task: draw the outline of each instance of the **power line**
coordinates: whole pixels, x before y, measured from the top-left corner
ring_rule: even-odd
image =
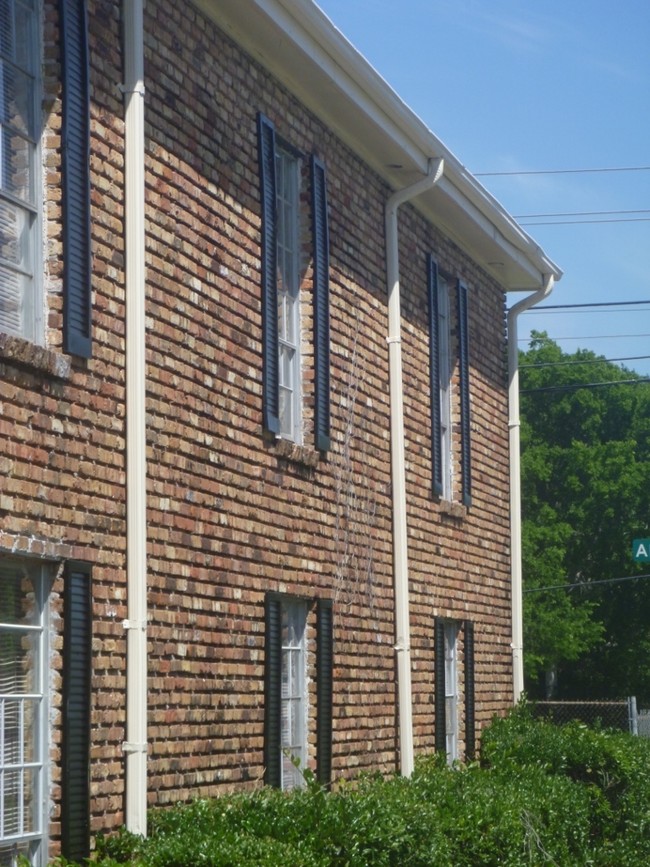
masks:
[[[534,226],[557,225],[578,225],[601,224],[627,223],[632,222],[650,222],[650,218],[643,217],[637,218],[605,219],[583,220],[569,220],[547,221],[538,221],[532,222],[524,221],[520,222],[520,226]]]
[[[650,304],[650,299],[642,299],[635,301],[603,302],[580,303],[551,305],[541,305],[530,308],[527,312],[533,312],[549,310],[562,310],[567,309],[590,308],[615,307],[629,306],[639,304]]]
[[[641,356],[631,356],[608,359],[603,357],[599,357],[594,359],[577,360],[554,362],[543,362],[519,365],[519,370],[535,368],[543,368],[564,366],[587,365],[592,364],[611,363],[623,361],[640,360],[650,359],[650,355],[643,355]]]
[[[566,212],[512,215],[516,219],[533,219],[555,217],[599,216],[611,216],[635,214],[650,214],[650,209],[641,209],[637,210],[623,210],[601,211]]]
[[[523,171],[507,171],[485,172],[474,172],[473,174],[478,177],[497,176],[536,175],[555,174],[571,174],[594,173],[636,172],[637,171],[650,171],[650,166],[633,166],[631,167],[584,168],[578,169],[533,170]]]
[[[567,313],[585,313],[588,315],[596,315],[605,314],[612,315],[613,313],[624,314],[628,314],[632,312],[646,313],[650,312],[650,307],[644,306],[642,302],[635,302],[641,306],[629,308],[626,310],[620,309],[616,310],[594,309],[582,311],[574,310],[568,310]],[[522,312],[529,313],[537,312],[533,309]]]
[[[579,340],[615,339],[650,337],[650,333],[641,333],[639,334],[618,334],[596,335],[589,335],[552,338],[554,342],[560,341]],[[518,338],[518,342],[528,342],[535,339],[530,337]]]
[[[521,389],[520,394],[528,394],[546,392],[561,392],[572,391],[580,389],[590,389],[618,385],[628,384],[633,385],[650,382],[650,378],[634,378],[636,379],[617,380],[589,383],[584,384],[580,383],[558,386],[551,386],[526,389]]]
[[[650,574],[639,574],[641,575],[628,576],[606,579],[600,579],[592,581],[585,581],[540,587],[530,588],[523,588],[522,593],[529,593],[577,587],[582,587],[584,588],[597,585],[619,583],[627,581],[650,578]]]

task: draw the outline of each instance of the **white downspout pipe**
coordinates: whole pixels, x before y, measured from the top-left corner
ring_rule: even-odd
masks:
[[[123,15],[125,84],[125,248],[126,270],[126,382],[127,618],[124,624],[127,634],[126,711],[126,740],[123,745],[126,765],[126,790],[125,821],[127,830],[146,836],[147,824],[147,570],[145,375],[145,237],[144,204],[144,77],[143,0],[124,0]]]
[[[524,689],[523,648],[523,615],[522,594],[523,590],[522,567],[521,485],[520,436],[519,379],[517,330],[518,316],[549,296],[553,290],[554,282],[554,275],[545,275],[544,284],[539,290],[514,304],[508,312],[507,323],[508,345],[509,395],[509,436],[510,482],[511,546],[512,640],[513,668],[513,696],[515,704],[519,701]]]
[[[434,186],[442,176],[444,164],[442,159],[430,160],[426,177],[406,188],[395,193],[388,199],[385,210],[388,304],[388,330],[391,430],[391,448],[393,555],[395,598],[395,644],[397,667],[399,722],[400,770],[403,776],[410,777],[414,766],[413,743],[411,672],[406,501],[404,431],[401,337],[401,311],[399,269],[397,212],[400,205]]]

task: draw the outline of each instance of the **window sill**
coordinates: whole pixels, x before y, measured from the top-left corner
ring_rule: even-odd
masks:
[[[287,439],[277,438],[274,442],[273,450],[278,458],[282,458],[288,462],[312,469],[316,468],[320,459],[320,453],[314,449],[299,445]]]
[[[467,516],[467,507],[461,503],[443,499],[439,502],[440,508],[440,512],[442,516],[459,520],[464,520]]]
[[[63,379],[69,379],[71,368],[70,359],[60,353],[32,343],[25,339],[4,333],[0,333],[0,361],[8,362],[20,367],[43,373],[54,378]]]

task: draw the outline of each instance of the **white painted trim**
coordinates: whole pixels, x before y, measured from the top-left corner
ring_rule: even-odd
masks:
[[[146,384],[145,352],[146,338],[145,305],[144,96],[144,59],[143,0],[125,0],[123,12],[125,71],[124,93],[125,103],[125,159],[126,359],[127,571],[127,606],[126,737],[124,747],[126,771],[126,793],[125,818],[127,829],[133,833],[146,835],[147,823],[147,563],[146,480],[146,423],[145,406]]]

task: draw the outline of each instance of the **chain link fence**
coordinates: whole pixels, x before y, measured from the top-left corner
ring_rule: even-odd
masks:
[[[532,711],[534,716],[562,724],[575,720],[582,722],[587,725],[620,730],[636,735],[650,737],[650,710],[637,713],[636,700],[633,696],[617,701],[537,701],[532,703]]]
[[[650,709],[639,709],[637,717],[637,723],[638,735],[641,737],[650,738]]]

